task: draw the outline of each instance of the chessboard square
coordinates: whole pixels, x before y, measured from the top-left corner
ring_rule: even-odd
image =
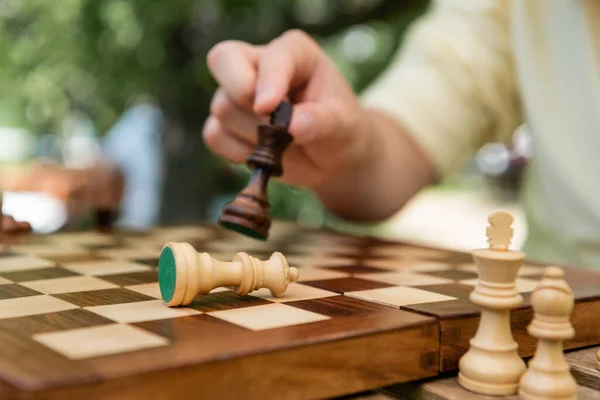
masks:
[[[63,233],[48,236],[48,239],[62,246],[75,244],[81,246],[102,246],[115,244],[116,240],[113,235],[92,231],[87,232]]]
[[[407,267],[410,271],[415,272],[427,272],[442,271],[451,269],[452,265],[447,263],[439,262],[411,262],[407,263]]]
[[[346,293],[347,296],[365,300],[385,305],[399,307],[409,305],[455,300],[457,298],[425,290],[402,286],[394,286],[385,288],[361,291],[351,292]]]
[[[172,318],[182,317],[201,314],[201,311],[183,307],[169,307],[161,300],[150,300],[152,301],[135,302],[123,304],[107,305],[102,306],[84,307],[87,310],[119,323],[133,323]]]
[[[304,266],[309,266],[321,268],[330,267],[337,267],[352,266],[357,264],[357,261],[358,260],[346,257],[330,256],[319,256],[313,258],[311,264]]]
[[[70,303],[50,296],[42,295],[32,296],[9,299],[4,300],[0,300],[0,319],[4,319],[34,315],[53,313],[78,308],[76,305]]]
[[[42,293],[20,285],[21,284],[10,284],[0,285],[0,299],[10,299],[22,297],[33,296],[37,296],[42,294]]]
[[[123,288],[157,299],[162,299],[162,296],[160,292],[160,288],[158,282],[149,283],[133,285],[126,286]]]
[[[286,292],[285,292],[282,297],[277,298],[273,296],[269,290],[264,288],[250,293],[250,296],[262,298],[276,303],[280,303],[320,298],[329,297],[338,295],[337,293],[313,287],[296,283],[292,283],[288,285]]]
[[[11,251],[28,255],[32,255],[40,257],[55,257],[78,256],[88,253],[88,250],[80,246],[68,245],[61,245],[59,246],[55,243],[49,243],[47,244],[29,244],[13,246],[11,247]]]
[[[396,285],[411,286],[419,286],[434,285],[449,284],[455,282],[453,280],[445,278],[441,278],[429,275],[406,272],[390,272],[386,273],[359,274],[355,277],[363,279],[387,283]]]
[[[461,280],[477,278],[478,276],[477,274],[469,271],[459,270],[454,268],[454,269],[445,270],[437,271],[423,271],[422,273],[424,274],[441,278],[450,279],[456,281],[461,281]]]
[[[258,331],[289,326],[297,325],[326,320],[330,319],[330,317],[278,303],[237,309],[233,309],[208,313],[213,317],[218,318],[254,331]]]
[[[149,271],[152,270],[148,265],[128,261],[118,260],[97,260],[87,262],[65,263],[61,265],[65,268],[83,275],[96,276],[119,274],[135,272]]]
[[[142,284],[158,282],[158,273],[155,269],[151,269],[146,271],[112,275],[103,275],[99,277],[104,280],[112,283],[119,286],[126,286]]]
[[[61,299],[81,307],[86,307],[128,303],[157,300],[144,294],[119,287],[110,289],[76,292],[56,294],[52,296]]]
[[[24,282],[19,283],[22,285],[46,294],[56,294],[78,292],[84,292],[107,289],[113,288],[117,288],[118,286],[97,278],[84,276],[76,276],[72,277],[62,278]]]
[[[0,258],[0,273],[9,272],[29,270],[39,269],[44,268],[50,268],[55,266],[54,262],[40,257],[28,255],[16,255],[14,256],[8,256]]]
[[[9,272],[3,273],[3,277],[11,280],[15,282],[25,282],[30,281],[52,279],[69,277],[74,276],[78,276],[78,274],[60,267],[54,267],[50,268],[43,268],[39,269]]]
[[[377,258],[370,258],[361,261],[361,265],[368,267],[378,268],[388,270],[399,270],[408,268],[406,262],[401,261],[397,259]]]
[[[342,278],[323,280],[307,281],[303,284],[341,294],[348,292],[367,290],[393,286],[391,284],[369,280],[361,279],[354,277],[345,277],[347,278]]]
[[[0,285],[4,285],[13,283],[14,282],[10,280],[3,277],[0,277]]]
[[[324,268],[330,269],[334,271],[342,272],[350,274],[360,274],[377,273],[381,273],[388,272],[388,270],[360,265],[346,265],[348,266],[326,267]]]
[[[343,278],[350,277],[350,274],[343,272],[333,270],[329,269],[319,268],[299,268],[299,277],[298,282],[312,281],[319,280],[325,280]]]
[[[160,250],[156,248],[136,247],[123,247],[121,248],[116,248],[101,250],[97,252],[99,256],[100,255],[111,259],[126,260],[147,260],[158,259],[160,255]]]
[[[165,338],[130,325],[112,324],[100,326],[39,334],[32,336],[33,339],[60,354],[72,360],[78,360],[140,350],[168,345],[169,341]]]

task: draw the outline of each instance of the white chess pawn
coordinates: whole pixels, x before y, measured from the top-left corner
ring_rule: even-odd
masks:
[[[160,290],[164,301],[170,306],[189,305],[198,294],[207,294],[216,287],[231,287],[238,295],[244,295],[261,288],[268,288],[274,297],[281,297],[285,292],[289,284],[298,280],[298,269],[289,266],[284,256],[278,252],[273,253],[269,260],[261,261],[242,252],[236,254],[232,262],[226,262],[214,259],[207,253],[198,253],[190,244],[169,242],[163,246],[159,260],[159,269],[158,273]]]
[[[574,305],[574,297],[571,289],[564,279],[564,271],[558,267],[547,267],[543,279],[532,295],[532,303],[535,314],[532,322],[528,327],[529,334],[538,339],[538,345],[534,356],[529,363],[529,370],[521,377],[519,395],[523,400],[573,400],[577,398],[577,384],[570,372],[570,368],[564,357],[563,350],[563,341],[573,338],[575,334],[570,318]]]
[[[459,371],[458,378],[459,384],[468,390],[480,394],[500,396],[516,394],[520,377],[525,372],[526,366],[518,353],[518,345],[513,339],[510,322],[510,310],[516,308],[522,303],[523,299],[516,289],[516,278],[525,256],[522,252],[508,250],[513,231],[510,225],[514,219],[509,213],[502,211],[491,214],[488,219],[491,226],[486,229],[490,248],[477,249],[472,252],[479,276],[479,282],[470,296],[470,300],[481,309],[481,316],[476,334],[470,341],[470,349],[459,359]]]

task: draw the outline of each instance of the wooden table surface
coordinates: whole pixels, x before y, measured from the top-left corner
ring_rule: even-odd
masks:
[[[506,396],[500,397],[479,395],[463,389],[458,383],[456,375],[452,375],[404,384],[395,385],[364,393],[357,394],[343,399],[362,400],[388,400],[392,399],[421,400],[518,400],[520,396]],[[600,400],[600,372],[595,368],[596,362],[596,352],[600,350],[600,346],[596,346],[574,351],[566,352],[566,359],[571,367],[571,371],[578,384],[578,400]]]

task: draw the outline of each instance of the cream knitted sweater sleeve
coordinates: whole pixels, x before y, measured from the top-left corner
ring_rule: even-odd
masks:
[[[435,164],[441,177],[445,177],[457,171],[477,148],[488,141],[508,141],[514,130],[522,121],[517,85],[512,56],[509,20],[508,0],[434,0],[428,12],[409,28],[402,47],[386,71],[362,94],[363,105],[387,112],[402,124]]]

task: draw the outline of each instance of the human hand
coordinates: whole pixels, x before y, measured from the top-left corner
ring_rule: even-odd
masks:
[[[217,44],[209,53],[207,59],[209,67],[219,86],[211,105],[211,114],[205,124],[203,135],[207,147],[220,156],[233,163],[243,163],[255,148],[257,133],[257,125],[268,121],[268,116],[282,100],[288,98],[295,105],[289,129],[294,141],[283,154],[282,161],[284,172],[281,179],[290,184],[315,188],[322,185],[344,171],[348,171],[368,159],[372,148],[368,125],[369,121],[351,88],[316,42],[306,34],[292,29],[266,45],[258,46],[238,41],[227,41]]]

